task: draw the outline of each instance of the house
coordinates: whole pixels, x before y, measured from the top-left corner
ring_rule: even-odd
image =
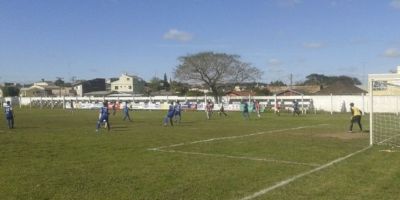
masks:
[[[20,93],[18,94],[22,97],[39,97],[52,96],[52,89],[54,89],[56,87],[53,82],[49,81],[47,81],[41,80],[43,81],[33,83],[33,84],[28,87],[25,86],[20,89]]]
[[[119,80],[119,78],[110,78],[106,79],[106,91],[111,91],[111,83],[115,81]]]
[[[225,94],[228,96],[252,96],[256,95],[256,93],[251,91],[240,91],[232,90],[234,91],[230,91]]]
[[[32,85],[28,87],[24,87],[20,89],[20,96],[23,97],[33,97],[44,96],[42,97],[49,96],[72,96],[76,95],[72,87],[64,87],[56,86],[53,82],[49,81],[43,81],[39,82],[36,82]]]
[[[87,97],[102,97],[109,96],[114,94],[118,94],[118,92],[106,91],[94,91],[92,92],[84,93],[84,96]]]
[[[51,89],[51,94],[54,96],[76,96],[76,94],[75,90],[71,87],[62,87],[56,86],[54,87],[48,88]]]
[[[305,94],[300,91],[298,91],[291,89],[287,89],[283,91],[279,91],[281,92],[274,94],[277,96],[301,96]]]
[[[188,92],[189,91],[201,92],[205,94],[206,94],[212,91],[208,90],[210,89],[205,89],[198,87],[192,87],[194,88],[189,88]]]
[[[400,66],[398,66],[397,69],[397,73],[393,74],[379,74],[380,77],[382,75],[384,81],[376,81],[375,80],[373,89],[374,87],[373,95],[376,96],[387,96],[400,95]]]
[[[304,95],[313,94],[321,90],[323,88],[319,85],[313,85],[299,86],[293,85],[295,86],[268,86],[266,87],[271,93],[276,94],[280,94],[283,96],[287,96],[289,93],[293,92],[295,96],[295,93],[304,94]],[[286,94],[288,94],[287,95],[283,95]]]
[[[145,83],[145,81],[141,78],[137,76],[133,75],[129,75],[125,73],[126,74],[122,74],[117,81],[111,82],[111,91],[114,91],[122,93],[135,94],[140,94],[144,93]]]
[[[10,82],[4,82],[3,86],[6,87],[18,87],[19,84],[18,83]]]
[[[103,78],[98,78],[90,80],[77,82],[78,83],[73,84],[73,88],[76,92],[76,95],[79,96],[83,96],[87,93],[99,91],[106,91],[106,80]]]
[[[42,86],[34,85],[33,85],[29,87],[24,87],[20,89],[20,91],[19,95],[22,97],[38,97],[42,96],[42,97],[46,96],[50,96],[52,94],[51,90],[46,90],[46,88]]]
[[[53,82],[49,81],[39,81],[41,82],[37,82],[33,83],[33,86],[47,87],[51,86],[55,86],[55,84]]]

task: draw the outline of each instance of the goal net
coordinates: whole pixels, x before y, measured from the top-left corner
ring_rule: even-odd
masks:
[[[370,104],[370,144],[381,145],[388,145],[393,146],[400,147],[400,78],[400,74],[373,74],[369,76],[369,82]]]

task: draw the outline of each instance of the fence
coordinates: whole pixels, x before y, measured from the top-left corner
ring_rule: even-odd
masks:
[[[21,97],[5,98],[1,99],[2,103],[6,101],[11,101],[14,106],[34,108],[59,108],[70,109],[72,102],[73,108],[80,109],[96,109],[100,107],[102,102],[106,101],[118,103],[118,106],[122,106],[125,102],[135,109],[144,109],[161,110],[168,109],[168,102],[173,101],[180,101],[185,109],[200,110],[205,110],[205,103],[208,99],[215,100],[211,97],[206,96],[198,97],[159,96],[152,97]],[[273,108],[277,102],[284,109],[291,109],[293,100],[298,100],[301,111],[308,112],[324,111],[327,112],[349,112],[349,103],[352,102],[363,111],[369,113],[369,98],[364,94],[352,95],[338,96],[334,95],[322,96],[243,96],[235,97],[225,96],[219,99],[219,104],[216,103],[214,109],[218,109],[223,103],[225,110],[235,111],[239,111],[241,107],[241,101],[258,100],[263,107],[268,108]],[[374,101],[378,101],[387,102],[391,101],[396,102],[399,100],[397,96],[376,96]],[[391,108],[386,105],[376,105],[374,109],[384,112],[386,108],[391,110],[400,108]]]

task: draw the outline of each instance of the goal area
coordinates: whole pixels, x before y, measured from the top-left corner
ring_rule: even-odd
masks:
[[[395,74],[370,74],[368,77],[368,83],[370,99],[369,98],[370,122],[370,145],[389,145],[391,146],[400,147],[400,77],[400,73]]]

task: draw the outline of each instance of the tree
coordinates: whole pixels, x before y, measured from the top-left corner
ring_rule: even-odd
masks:
[[[53,83],[57,86],[61,86],[59,87],[64,86],[65,83],[62,79],[64,78],[58,77],[57,76],[57,80]]]
[[[271,92],[266,88],[259,88],[257,87],[251,90],[254,92],[256,92],[254,93],[258,96],[264,96],[271,95]]]
[[[276,81],[271,82],[273,81],[271,81],[269,85],[272,86],[285,86],[287,85],[283,82],[278,80]]]
[[[262,72],[258,68],[250,66],[251,64],[240,61],[240,57],[236,55],[231,55],[223,53],[206,52],[202,52],[196,54],[185,56],[179,58],[180,64],[175,68],[174,73],[175,77],[181,81],[197,83],[203,83],[210,88],[212,94],[216,99],[222,92],[222,87],[224,83],[240,83],[248,81],[254,81],[261,78]]]
[[[4,98],[5,97],[19,96],[20,89],[16,87],[12,86],[7,86],[2,88]]]
[[[304,81],[303,85],[330,85],[336,82],[340,82],[345,84],[356,85],[360,85],[361,83],[357,78],[345,76],[326,76],[322,74],[311,74],[306,77],[306,81]]]
[[[163,88],[167,91],[171,90],[170,89],[170,85],[168,81],[168,79],[166,73],[164,73]]]
[[[189,91],[185,94],[188,96],[203,96],[206,94],[204,92],[200,91]]]
[[[189,90],[189,86],[190,87],[188,84],[180,83],[182,82],[172,81],[170,85],[171,89],[180,95],[186,95]]]
[[[163,81],[157,77],[153,77],[148,84],[148,89],[149,87],[150,92],[158,91],[162,90],[163,86]]]

